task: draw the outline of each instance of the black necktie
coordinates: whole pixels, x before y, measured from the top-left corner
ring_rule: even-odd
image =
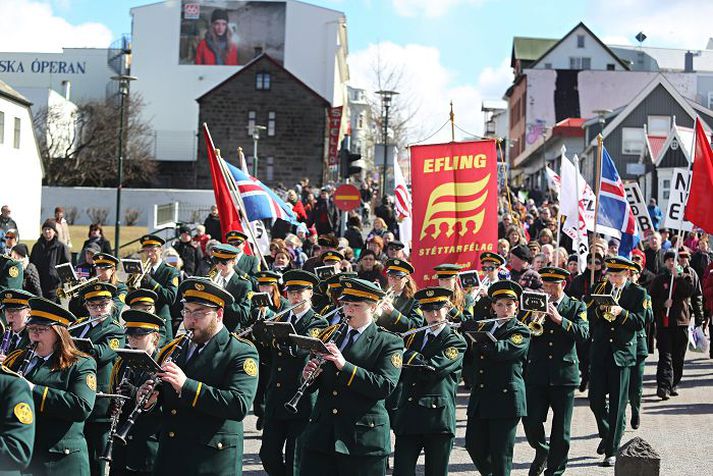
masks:
[[[202,344],[198,344],[190,355],[186,360],[185,364],[187,364],[195,360],[199,353],[205,345],[203,342]]]
[[[424,339],[421,349],[421,351],[423,351],[427,345],[429,343],[430,339],[433,335],[432,333],[428,332],[427,334],[426,332]]]
[[[352,345],[356,337],[359,333],[360,332],[356,329],[351,329],[348,334],[346,339],[346,343],[340,352],[345,353]]]
[[[30,376],[35,374],[38,368],[41,366],[42,362],[44,362],[44,358],[36,355],[36,356],[31,359],[28,372],[26,372],[26,376],[29,378]]]
[[[19,341],[20,337],[18,334],[13,334],[11,338],[9,350],[15,350]]]

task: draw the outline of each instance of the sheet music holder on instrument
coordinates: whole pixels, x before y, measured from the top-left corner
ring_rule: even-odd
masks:
[[[548,313],[548,295],[544,293],[526,291],[522,293],[520,302],[521,310],[535,312],[544,313]]]
[[[71,263],[64,263],[54,266],[60,278],[62,283],[75,283],[79,281],[79,277],[78,277],[74,268]]]
[[[292,343],[301,348],[309,351],[316,354],[330,354],[323,341],[318,338],[309,337],[296,334],[289,334],[289,338]]]
[[[480,287],[481,283],[480,276],[478,271],[468,271],[460,272],[459,275],[461,283],[464,288],[475,288]]]
[[[253,306],[260,307],[269,307],[271,303],[271,299],[269,294],[265,292],[257,292],[252,295],[250,299],[251,299]]]
[[[115,351],[124,361],[126,366],[138,371],[144,371],[150,373],[162,372],[161,366],[144,350],[136,349],[116,349]]]
[[[276,340],[281,341],[287,341],[292,333],[296,335],[296,331],[292,323],[286,322],[280,322],[268,321],[264,322],[267,331],[271,333]]]
[[[612,294],[591,294],[590,297],[596,304],[606,306],[617,306],[618,302]]]
[[[315,273],[320,280],[323,281],[336,274],[337,274],[336,265],[330,265],[328,266],[319,266],[314,269]]]
[[[82,352],[87,353],[93,349],[93,343],[91,339],[87,338],[72,337],[72,339],[77,348]]]
[[[465,336],[474,344],[483,344],[496,343],[497,340],[490,331],[468,331],[464,332]]]

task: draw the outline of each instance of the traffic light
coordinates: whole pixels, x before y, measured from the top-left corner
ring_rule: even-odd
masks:
[[[363,168],[363,162],[361,162],[361,154],[357,154],[351,153],[346,149],[342,149],[340,152],[340,169],[341,177],[345,179],[351,176],[356,174],[360,174]]]

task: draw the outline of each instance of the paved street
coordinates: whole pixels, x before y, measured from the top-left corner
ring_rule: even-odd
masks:
[[[713,360],[708,359],[707,355],[694,353],[689,350],[679,396],[662,403],[655,395],[656,354],[649,357],[646,368],[641,427],[635,431],[628,427],[621,444],[638,435],[650,443],[662,457],[661,476],[680,476],[713,474],[713,440],[709,431],[713,426]],[[595,450],[599,441],[596,432],[596,426],[585,395],[577,393],[572,429],[572,444],[567,474],[589,476],[614,474],[613,468],[601,468],[596,465],[602,460]],[[461,391],[458,397],[458,433],[454,450],[451,456],[450,474],[469,475],[478,474],[464,447],[465,423],[465,412],[468,394]],[[261,434],[255,430],[255,418],[250,415],[245,424],[245,475],[264,475],[258,455]],[[520,425],[514,455],[514,476],[526,475],[534,452],[527,443]]]

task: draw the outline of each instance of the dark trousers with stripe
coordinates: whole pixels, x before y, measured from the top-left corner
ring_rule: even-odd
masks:
[[[416,466],[419,455],[423,449],[425,456],[425,475],[432,476],[444,476],[448,474],[448,463],[454,440],[454,436],[449,434],[424,434],[422,435],[397,435],[395,443],[394,464],[393,476],[411,476],[416,474]]]
[[[536,450],[537,454],[547,453],[547,466],[546,475],[560,475],[565,472],[570,444],[570,436],[571,422],[573,411],[575,386],[560,386],[528,385],[526,390],[528,411],[528,416],[523,418],[523,425],[528,443]],[[546,420],[549,407],[553,409],[553,418],[550,433],[549,445],[547,441],[544,423]]]
[[[590,407],[596,419],[599,435],[605,441],[605,456],[614,456],[619,446],[624,429],[625,413],[629,389],[631,367],[619,367],[615,364],[612,353],[608,353],[600,358],[592,359],[591,366],[589,394]],[[608,396],[608,409],[607,406],[607,394]]]

